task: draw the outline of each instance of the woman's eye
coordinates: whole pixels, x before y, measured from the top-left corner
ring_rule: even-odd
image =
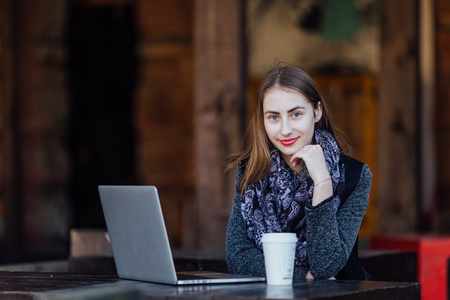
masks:
[[[296,118],[301,116],[302,115],[298,112],[294,112],[293,114],[293,118],[294,116]]]
[[[277,120],[278,118],[278,116],[274,115],[270,116],[270,119],[273,120]]]

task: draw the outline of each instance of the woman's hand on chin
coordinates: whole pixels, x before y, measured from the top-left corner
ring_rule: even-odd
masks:
[[[291,157],[291,162],[294,167],[300,164],[301,160],[305,163],[311,178],[314,182],[316,184],[330,177],[328,169],[326,165],[325,159],[321,145],[306,145]]]

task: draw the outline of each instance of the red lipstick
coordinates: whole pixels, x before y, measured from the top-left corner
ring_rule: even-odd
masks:
[[[293,138],[289,139],[279,140],[281,144],[285,146],[289,146],[295,143],[298,139],[298,136],[297,138]]]

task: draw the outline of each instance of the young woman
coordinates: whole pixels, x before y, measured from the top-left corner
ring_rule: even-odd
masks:
[[[371,279],[359,262],[357,250],[357,238],[361,222],[367,206],[372,176],[368,166],[341,153],[341,148],[334,135],[334,130],[327,114],[325,102],[319,94],[316,85],[309,75],[299,67],[279,62],[267,73],[258,90],[254,114],[251,121],[248,134],[247,149],[242,153],[233,157],[227,169],[237,168],[233,205],[228,225],[226,243],[227,264],[230,272],[236,274],[265,276],[264,259],[260,237],[263,232],[295,232],[298,238],[295,261],[294,278],[306,278],[325,279],[329,278],[348,279]]]

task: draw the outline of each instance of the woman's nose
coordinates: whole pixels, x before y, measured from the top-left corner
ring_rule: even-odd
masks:
[[[293,131],[290,123],[289,120],[283,120],[282,125],[281,134],[285,136],[286,136],[290,135]]]

